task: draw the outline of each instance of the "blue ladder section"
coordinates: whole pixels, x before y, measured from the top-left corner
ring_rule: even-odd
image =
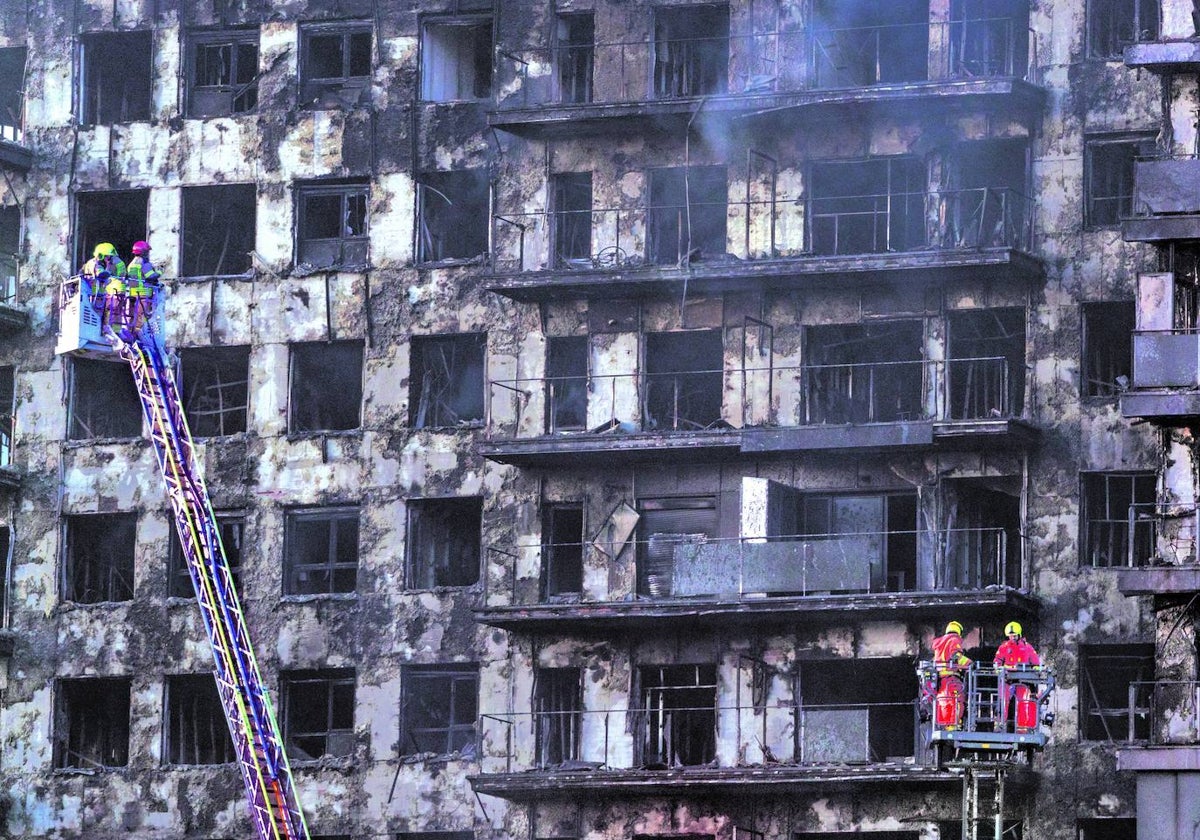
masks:
[[[195,464],[193,443],[174,376],[151,329],[143,336],[122,329],[120,336],[105,328],[105,337],[131,367],[171,505],[182,549],[214,655],[216,682],[232,737],[259,840],[307,840],[309,836],[276,720],[262,683],[206,487]]]

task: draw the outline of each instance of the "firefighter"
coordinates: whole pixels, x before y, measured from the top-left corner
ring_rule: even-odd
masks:
[[[149,315],[149,310],[153,302],[161,276],[152,264],[149,256],[151,248],[146,240],[138,240],[131,247],[133,256],[128,266],[128,288],[131,329],[136,332]]]
[[[933,641],[934,663],[938,670],[938,682],[935,717],[935,723],[939,728],[956,729],[961,725],[966,701],[961,671],[974,663],[963,651],[962,633],[964,628],[957,620],[948,622],[944,634]]]
[[[1037,668],[1041,666],[1040,658],[1034,648],[1023,636],[1023,629],[1019,622],[1011,621],[1003,628],[1006,639],[997,650],[993,663],[996,668],[1012,669]],[[1030,731],[1036,723],[1036,716],[1033,722],[1023,719],[1022,710],[1024,703],[1028,702],[1030,695],[1029,687],[1023,684],[1005,685],[1000,695],[999,729],[1007,729],[1008,709],[1015,697],[1017,707],[1016,722],[1017,730]]]
[[[116,315],[123,314],[123,300],[126,289],[125,279],[127,274],[126,264],[120,259],[114,245],[108,242],[102,242],[95,246],[92,259],[86,262],[81,270],[81,275],[90,281],[90,292],[98,303],[103,299],[102,320],[105,325],[112,324]],[[101,299],[99,295],[102,290],[105,296]]]

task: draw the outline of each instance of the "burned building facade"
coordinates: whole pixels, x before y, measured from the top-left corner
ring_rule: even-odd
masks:
[[[1196,20],[1182,0],[733,0],[729,3],[622,0],[222,3],[33,0],[0,6],[0,478],[3,572],[0,810],[8,837],[234,838],[251,832],[200,624],[129,371],[117,363],[54,356],[59,286],[100,243],[149,239],[169,283],[168,333],[203,468],[314,836],[419,840],[816,840],[931,840],[961,835],[963,773],[935,764],[917,709],[916,664],[951,618],[964,624],[969,655],[989,663],[1007,622],[1019,621],[1059,679],[1051,744],[1013,774],[999,823],[1008,838],[1114,840],[1190,837],[1200,800],[1197,649],[1197,280],[1200,203]]]

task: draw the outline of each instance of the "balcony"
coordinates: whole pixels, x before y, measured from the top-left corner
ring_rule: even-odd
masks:
[[[1124,595],[1156,595],[1200,593],[1200,562],[1197,555],[1197,508],[1193,505],[1153,503],[1131,505],[1125,526],[1115,532],[1116,541],[1125,541],[1125,565],[1118,570],[1118,587]]]
[[[697,32],[691,37],[579,44],[501,54],[498,75],[502,88],[516,91],[489,115],[489,125],[515,133],[547,137],[656,129],[681,130],[698,121],[723,123],[741,117],[768,119],[798,110],[819,119],[855,106],[900,111],[919,106],[941,108],[961,106],[1016,107],[1030,118],[1041,111],[1045,93],[1038,87],[1034,41],[1026,19],[995,18],[863,27],[814,27],[810,32],[769,30],[746,33]]]
[[[998,526],[937,531],[903,530],[729,538],[681,534],[652,534],[642,540],[616,545],[593,543],[529,544],[489,550],[489,566],[505,568],[505,578],[489,577],[477,615],[481,622],[511,630],[567,632],[676,625],[732,626],[778,622],[824,622],[844,616],[887,618],[898,609],[935,620],[945,611],[996,621],[1009,613],[1035,616],[1036,602],[1019,592],[1024,577],[1015,533]],[[575,569],[571,593],[548,581],[551,574],[569,566]],[[613,578],[615,558],[629,556],[632,567],[625,582]],[[606,589],[595,589],[584,569],[609,582]]]
[[[1151,771],[1200,770],[1200,684],[1194,681],[1131,682],[1129,686],[1127,706],[1101,710],[1108,718],[1107,730],[1112,741],[1118,744],[1118,768],[1124,770]]]
[[[821,790],[866,784],[957,785],[958,777],[933,767],[916,714],[916,702],[796,705],[782,701],[755,705],[748,698],[734,706],[679,706],[668,699],[647,709],[580,710],[482,716],[480,720],[480,773],[470,780],[476,792],[529,802],[551,795],[621,796],[670,789],[698,793],[763,791],[767,786],[785,792],[803,784]]]
[[[478,444],[478,452],[493,460],[525,466],[594,462],[657,460],[669,452],[686,459],[709,459],[740,454],[813,450],[864,451],[881,447],[926,448],[1028,447],[1037,440],[1036,430],[1022,419],[1024,376],[1012,374],[1008,358],[993,357],[927,361],[872,361],[844,364],[580,376],[490,382],[486,438]]]
[[[1032,280],[1041,276],[1041,263],[1032,253],[1030,200],[1007,188],[985,187],[932,193],[879,193],[863,195],[734,200],[680,207],[613,208],[566,212],[498,213],[493,216],[490,290],[521,302],[536,302],[565,297],[636,297],[679,292],[684,286],[698,293],[763,289],[794,289],[803,284],[878,281],[882,272],[893,282],[928,283],[931,279]],[[691,233],[683,219],[691,216]]]
[[[1194,156],[1180,157],[1176,156],[1135,160],[1132,217],[1122,220],[1122,234],[1125,241],[1152,242],[1200,238],[1200,159]]]

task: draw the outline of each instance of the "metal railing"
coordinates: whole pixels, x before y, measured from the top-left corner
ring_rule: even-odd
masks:
[[[1084,563],[1096,568],[1140,567],[1155,564],[1154,558],[1159,556],[1160,535],[1159,531],[1169,506],[1160,506],[1155,503],[1135,503],[1130,505],[1124,518],[1094,518],[1088,521],[1086,531],[1086,542],[1083,548]],[[1191,515],[1194,521],[1194,510]]]
[[[883,84],[989,77],[1006,77],[1037,81],[1036,40],[1027,20],[1006,17],[859,27],[819,26],[806,30],[782,31],[772,28],[728,35],[573,43],[500,52],[497,70],[500,80],[516,79],[518,93],[501,108],[549,104],[606,104],[742,93],[805,91],[814,89],[859,88]],[[797,62],[783,58],[803,55],[808,59]]]
[[[903,530],[723,538],[694,534],[654,534],[613,547],[591,543],[529,543],[489,549],[489,568],[503,568],[503,577],[487,576],[482,606],[527,605],[572,600],[579,603],[625,601],[633,596],[654,601],[719,600],[839,593],[872,593],[972,591],[994,586],[1020,586],[1020,556],[1010,562],[1007,530],[998,526],[931,531]],[[548,581],[559,569],[550,567],[569,564],[577,570],[571,578],[582,582],[584,567],[608,566],[614,562],[612,551],[632,559],[628,582],[598,596],[590,592],[550,592]]]
[[[1002,356],[939,361],[915,360],[657,373],[601,374],[490,381],[487,410],[487,436],[494,440],[525,438],[569,432],[597,434],[648,432],[690,432],[764,426],[788,427],[941,420],[966,421],[1018,417],[1023,409],[1023,377],[1012,375],[1010,361]],[[776,399],[774,395],[795,395],[790,399]]]
[[[1103,729],[1112,741],[1128,743],[1147,743],[1151,745],[1200,745],[1200,682],[1190,681],[1159,680],[1129,682],[1126,706],[1117,708],[1105,707],[1096,699],[1086,707],[1085,713],[1103,722]]]
[[[1158,566],[1195,565],[1200,559],[1197,555],[1197,537],[1200,530],[1197,507],[1193,504],[1151,503],[1137,503],[1130,505],[1124,528],[1127,550],[1125,565],[1131,568]]]
[[[795,706],[778,700],[760,705],[700,706],[554,711],[481,715],[479,723],[480,773],[509,773],[535,770],[544,772],[650,770],[668,770],[692,767],[736,768],[766,764],[819,765],[834,763],[924,763],[924,751],[915,749],[919,739],[915,697],[911,702]]]
[[[967,189],[835,196],[732,200],[723,203],[693,201],[689,209],[677,204],[636,208],[601,208],[563,211],[497,212],[492,217],[491,270],[500,273],[551,270],[619,271],[650,265],[676,265],[682,261],[787,259],[817,255],[850,255],[874,253],[1007,247],[1029,251],[1032,241],[1030,200],[1014,190],[998,186]]]

